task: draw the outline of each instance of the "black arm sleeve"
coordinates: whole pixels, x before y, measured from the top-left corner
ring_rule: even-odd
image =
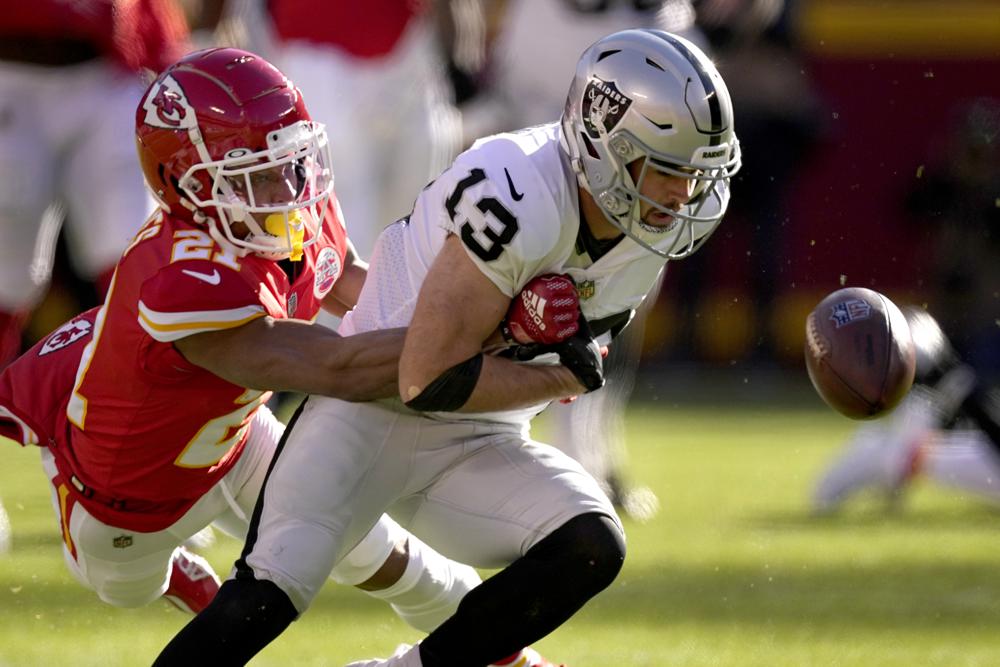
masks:
[[[429,412],[450,412],[458,410],[467,402],[477,383],[482,369],[484,354],[480,353],[449,368],[428,385],[424,389],[419,395],[404,404],[414,410]]]

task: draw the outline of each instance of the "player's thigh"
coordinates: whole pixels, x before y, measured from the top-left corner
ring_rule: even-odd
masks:
[[[611,517],[620,524],[612,504],[595,480],[573,459],[553,447],[524,439],[513,433],[489,437],[475,452],[459,460],[422,493],[407,497],[392,508],[391,515],[413,533],[449,557],[477,567],[497,568],[510,563],[571,518],[586,513],[600,513]]]
[[[98,71],[90,74],[99,85],[93,86],[94,99],[88,100],[88,109],[101,110],[93,113],[87,131],[78,137],[65,158],[64,197],[68,204],[66,236],[75,268],[84,276],[91,278],[113,266],[128,243],[156,206],[145,186],[134,144],[134,113],[143,90],[138,82],[130,78],[123,80],[109,72]]]
[[[304,612],[340,557],[356,545],[379,519],[393,492],[392,486],[371,484],[370,473],[392,433],[397,416],[372,405],[311,397],[287,429],[264,487],[259,517],[251,528],[246,564],[257,578],[271,580],[287,593],[298,610]]]
[[[72,574],[85,586],[95,591],[102,600],[115,606],[128,607],[142,606],[159,597],[167,589],[172,553],[181,541],[173,528],[155,532],[139,532],[105,524],[91,514],[69,494],[66,481],[60,476],[48,450],[42,449],[42,464],[51,486],[51,496],[61,535],[64,558]]]

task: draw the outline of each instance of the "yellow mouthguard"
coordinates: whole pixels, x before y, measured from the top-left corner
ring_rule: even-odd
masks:
[[[293,211],[287,214],[274,213],[267,216],[264,225],[265,231],[277,237],[288,239],[292,245],[289,257],[291,261],[300,261],[303,255],[304,221],[299,211]]]

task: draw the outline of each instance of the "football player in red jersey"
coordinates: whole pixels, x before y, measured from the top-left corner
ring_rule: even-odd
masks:
[[[36,0],[29,2],[5,3],[0,16],[0,171],[0,283],[0,369],[15,359],[21,350],[23,330],[44,295],[52,273],[56,242],[66,216],[65,242],[76,274],[93,284],[99,297],[103,299],[117,259],[142,218],[155,208],[134,165],[135,158],[128,123],[145,85],[139,74],[158,71],[187,50],[188,29],[178,3],[173,0],[91,0],[75,2]],[[0,554],[9,543],[9,525],[0,502]],[[103,196],[92,196],[99,187]]]
[[[233,49],[215,49],[193,53],[168,67],[151,85],[136,112],[136,140],[144,175],[160,206],[122,254],[103,307],[76,317],[30,350],[0,375],[0,425],[3,433],[25,444],[38,444],[60,522],[66,560],[75,576],[105,601],[118,606],[141,606],[163,595],[192,612],[205,606],[219,587],[208,563],[180,548],[180,543],[210,523],[238,537],[245,536],[259,491],[284,428],[264,405],[272,390],[294,390],[361,400],[394,394],[403,334],[401,329],[348,338],[309,323],[321,306],[340,313],[354,304],[365,276],[365,265],[354,258],[335,199],[328,144],[323,126],[312,122],[298,90],[275,68],[254,54]],[[391,603],[402,618],[419,629],[430,630],[451,614],[463,594],[480,581],[474,570],[443,558],[385,518],[348,553],[330,564],[335,580],[356,585]]]

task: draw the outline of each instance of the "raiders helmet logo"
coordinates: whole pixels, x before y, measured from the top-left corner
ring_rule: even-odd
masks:
[[[622,93],[613,82],[606,82],[594,76],[589,82],[584,92],[582,102],[582,116],[587,133],[592,139],[598,139],[603,134],[610,133],[619,123],[632,103],[631,99]],[[599,128],[603,127],[603,133]]]
[[[86,320],[81,319],[71,321],[63,325],[51,334],[38,352],[38,356],[42,356],[66,347],[70,345],[90,333],[92,329],[92,323]]]
[[[188,129],[196,126],[197,122],[194,110],[177,82],[172,77],[168,76],[153,84],[143,102],[143,108],[146,112],[144,121],[147,125],[169,129]]]

